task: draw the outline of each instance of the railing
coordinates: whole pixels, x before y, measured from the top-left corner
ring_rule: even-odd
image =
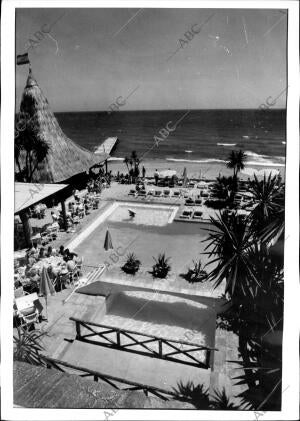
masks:
[[[152,357],[181,363],[195,366],[199,368],[209,369],[210,365],[211,351],[216,349],[199,345],[198,343],[188,342],[181,340],[177,340],[160,337],[131,330],[118,328],[111,326],[100,324],[72,317],[69,319],[76,323],[76,339],[80,341],[108,347],[138,354],[145,355]],[[205,351],[205,355],[204,362],[191,354],[197,351]],[[81,326],[92,333],[82,334]],[[143,351],[138,349],[132,349],[133,346],[143,347]],[[93,327],[101,328],[96,332]],[[152,344],[154,348],[147,345]],[[182,356],[184,359],[177,357]]]
[[[73,371],[77,371],[82,372],[79,376],[84,378],[88,377],[92,377],[94,381],[98,382],[100,380],[105,382],[116,389],[120,390],[143,391],[147,397],[150,393],[151,394],[165,401],[173,399],[188,401],[188,399],[181,395],[174,392],[151,386],[123,379],[113,376],[109,375],[93,370],[88,369],[80,366],[75,365],[56,359],[49,357],[45,357],[46,361],[46,365],[48,369],[54,368],[62,372],[70,374],[74,374]],[[72,370],[69,371],[63,368],[69,368]],[[125,387],[120,386],[125,384]],[[120,383],[121,385],[116,384]]]

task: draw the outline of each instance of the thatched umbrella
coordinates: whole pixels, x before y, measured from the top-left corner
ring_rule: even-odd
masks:
[[[32,74],[30,69],[25,89],[24,89],[20,106],[20,111],[23,115],[27,115],[26,128],[28,123],[32,127],[33,135],[49,144],[49,151],[46,158],[39,165],[33,176],[33,182],[46,182],[54,183],[64,181],[77,174],[83,173],[89,170],[94,165],[104,162],[110,156],[107,154],[96,154],[82,147],[75,143],[66,136],[59,125],[57,120],[52,111],[47,100]]]
[[[113,249],[112,241],[110,233],[108,229],[107,230],[104,243],[104,248],[107,252],[109,249]]]

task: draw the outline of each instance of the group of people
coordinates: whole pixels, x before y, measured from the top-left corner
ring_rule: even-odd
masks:
[[[87,189],[89,193],[96,192],[94,193],[100,194],[105,187],[110,186],[112,180],[112,176],[111,171],[109,173],[104,176],[103,174],[95,179],[93,179],[91,178],[87,183]]]
[[[82,265],[82,260],[76,253],[64,248],[64,246],[60,246],[58,250],[50,246],[46,249],[43,247],[39,247],[35,244],[27,251],[26,258],[26,266],[21,267],[16,261],[15,266],[15,288],[23,286],[24,290],[30,293],[39,291],[39,287],[41,271],[37,264],[47,258],[56,257],[56,259],[45,261],[45,263],[49,277],[53,280],[60,274],[67,274],[74,271],[78,265]]]

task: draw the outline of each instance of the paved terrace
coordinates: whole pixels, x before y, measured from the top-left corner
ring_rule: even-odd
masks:
[[[48,320],[41,323],[40,328],[48,333],[44,338],[43,342],[45,349],[45,354],[56,359],[65,359],[63,356],[70,357],[81,366],[85,366],[85,359],[82,353],[75,350],[72,354],[70,340],[74,339],[76,335],[75,328],[75,323],[68,319],[72,316],[81,319],[90,320],[96,323],[101,323],[105,311],[104,302],[105,298],[100,296],[90,296],[76,292],[71,297],[64,305],[63,302],[71,293],[71,289],[67,289],[48,298]],[[216,340],[215,347],[219,350],[214,353],[214,362],[213,367],[210,373],[210,393],[213,394],[214,389],[221,389],[225,387],[227,392],[233,399],[237,404],[239,400],[232,397],[244,390],[241,386],[233,386],[232,378],[238,376],[239,372],[236,368],[237,365],[227,362],[231,360],[240,360],[238,353],[238,338],[234,333],[217,328],[216,333]],[[147,357],[143,357],[146,365],[140,364],[138,370],[144,370],[145,375],[144,384],[151,383],[152,370],[146,367],[151,358]],[[182,372],[182,378],[186,380],[186,365],[182,364],[176,364],[176,372],[179,379]],[[114,353],[106,352],[105,356],[107,367],[115,365]],[[193,377],[196,385],[198,378],[200,383],[207,383],[203,376]],[[121,289],[125,285],[119,285],[117,289]],[[41,298],[42,304],[45,305],[43,298]],[[122,377],[121,371],[117,377]],[[106,284],[106,288],[112,288]],[[196,375],[197,369],[196,367],[194,371]],[[164,360],[160,362],[164,365]],[[150,376],[148,380],[147,372]]]
[[[74,293],[70,299],[64,304],[62,303],[72,291],[68,289],[48,298],[48,320],[43,322],[40,327],[49,333],[44,339],[45,353],[54,358],[60,359],[64,354],[70,344],[66,339],[71,340],[75,338],[75,324],[69,320],[71,316],[90,320],[96,322],[101,320],[103,316],[103,309],[104,297]],[[229,395],[233,396],[242,391],[241,386],[233,386],[232,378],[238,375],[238,371],[233,369],[237,366],[227,362],[230,360],[239,360],[238,349],[238,338],[235,334],[217,328],[216,333],[216,348],[219,350],[215,353],[214,366],[211,374],[210,383],[210,392],[212,393],[214,388],[220,388],[225,387]],[[112,198],[117,199],[124,199],[128,200],[128,193],[132,186],[121,185],[114,183],[110,189],[105,190],[102,195],[103,200],[100,205],[100,209],[91,212],[91,214],[85,217],[77,228],[75,233],[61,233],[57,240],[50,245],[57,247],[61,244],[65,245],[73,239],[98,217],[111,202]],[[111,290],[112,286],[118,290],[129,288],[122,281],[119,285],[116,279],[111,279],[110,282],[102,283],[103,289]],[[39,224],[47,224],[47,220],[37,220],[35,219],[31,221]],[[51,222],[50,210],[48,210],[46,218],[50,219]],[[186,366],[182,365],[183,371]],[[132,286],[133,289],[140,289],[135,287]],[[43,298],[40,299],[44,305]],[[172,199],[164,199],[167,201]]]

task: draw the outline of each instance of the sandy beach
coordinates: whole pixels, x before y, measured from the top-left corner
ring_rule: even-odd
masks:
[[[182,176],[185,167],[189,178],[204,178],[208,180],[215,179],[220,174],[223,176],[228,176],[232,175],[232,170],[226,167],[225,163],[203,163],[175,161],[167,161],[162,159],[160,160],[146,160],[141,163],[141,169],[143,165],[146,170],[146,177],[153,176],[155,170],[162,171],[168,169],[177,171],[178,176]],[[118,172],[126,174],[127,170],[126,166],[123,162],[123,159],[117,158],[112,158],[108,163],[108,170],[112,170],[113,175]],[[252,164],[245,167],[253,168],[259,171],[259,176],[263,176],[263,171],[266,171],[268,175],[270,170],[278,170],[283,178],[285,177],[285,166],[279,166],[278,167],[272,166],[252,165]],[[243,172],[239,173],[239,179],[247,180],[249,176]]]

